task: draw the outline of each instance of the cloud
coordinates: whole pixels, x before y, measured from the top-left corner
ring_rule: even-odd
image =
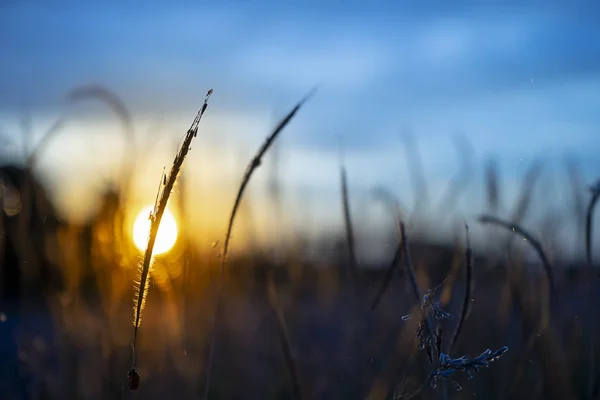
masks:
[[[306,37],[286,38],[284,33],[274,32],[270,35],[273,39],[250,44],[236,53],[232,65],[237,66],[236,71],[242,79],[248,79],[269,87],[281,87],[293,90],[305,90],[317,84],[322,84],[329,89],[338,91],[363,89],[374,79],[388,72],[390,65],[390,50],[376,42],[346,35],[339,37],[315,37],[311,34]]]

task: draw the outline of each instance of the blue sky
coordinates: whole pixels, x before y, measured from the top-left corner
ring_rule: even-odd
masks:
[[[489,155],[498,158],[508,198],[517,190],[520,177],[535,158],[541,157],[559,178],[564,154],[577,156],[588,184],[599,174],[600,80],[600,3],[591,1],[481,2],[407,2],[309,1],[292,7],[282,2],[216,2],[208,6],[200,2],[132,2],[124,7],[120,2],[47,2],[27,0],[5,0],[0,6],[0,122],[9,135],[18,131],[18,113],[25,107],[31,109],[40,130],[68,108],[64,95],[72,88],[89,83],[102,84],[119,93],[131,109],[141,136],[153,121],[160,120],[166,136],[181,136],[209,88],[215,91],[200,148],[209,148],[195,161],[207,168],[200,175],[217,183],[231,181],[234,186],[244,169],[240,154],[249,157],[273,124],[316,83],[322,87],[281,138],[282,171],[291,200],[299,193],[315,193],[323,218],[339,221],[338,147],[341,142],[354,193],[359,197],[373,185],[384,184],[393,188],[409,206],[412,201],[400,133],[409,130],[417,137],[433,197],[439,196],[459,165],[452,143],[457,134],[466,137],[473,147],[474,179],[460,204],[464,214],[479,206],[482,190],[482,164]],[[82,140],[74,137],[86,129],[81,124],[76,133],[62,135],[48,152],[44,166],[62,177],[80,161],[93,165],[70,173],[73,180],[85,180],[93,168],[105,167],[105,156],[95,163],[81,153]],[[538,196],[549,207],[568,206],[559,181],[556,196]],[[231,153],[213,172],[207,160],[219,153],[220,146]],[[155,167],[149,169],[151,176],[173,157],[170,146]],[[102,154],[115,154],[113,135]],[[69,186],[57,178],[56,186]],[[256,177],[264,182],[268,172]]]

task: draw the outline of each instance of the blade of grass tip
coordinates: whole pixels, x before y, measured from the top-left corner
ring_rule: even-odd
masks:
[[[479,217],[479,223],[489,223],[497,225],[520,235],[535,249],[543,264],[552,296],[553,297],[555,293],[554,275],[552,266],[539,241],[535,239],[532,235],[516,223],[508,223],[496,217],[487,215],[483,215]]]
[[[146,284],[149,266],[158,229],[176,180],[189,150],[191,142],[196,135],[199,123],[207,107],[212,90],[208,92],[203,105],[187,133],[183,144],[180,148],[174,160],[171,170],[167,179],[163,173],[156,198],[154,209],[150,215],[151,225],[147,247],[144,256],[139,292],[142,293]],[[134,344],[141,315],[141,311],[142,303],[139,301],[136,307],[134,328]]]
[[[468,314],[470,306],[470,301],[472,285],[472,252],[470,244],[469,229],[468,225],[465,223],[466,238],[465,261],[466,280],[465,295],[463,302],[460,318],[450,342],[448,353],[452,353],[453,348],[456,343]]]
[[[586,219],[586,228],[585,232],[586,238],[586,256],[587,262],[591,267],[592,263],[592,240],[593,218],[593,213],[596,205],[600,196],[600,180],[598,180],[595,185],[590,188],[591,192],[591,197],[587,208]]]
[[[205,389],[203,398],[206,400],[208,397],[215,347],[216,339],[217,322],[220,313],[224,271],[226,259],[228,253],[230,238],[234,220],[245,189],[248,184],[253,173],[261,164],[262,158],[278,135],[288,124],[303,105],[315,94],[317,87],[315,87],[300,101],[276,127],[273,131],[267,138],[249,164],[242,179],[230,216],[223,249],[219,277],[217,293],[217,301],[215,314],[209,348],[209,355],[207,368]]]
[[[170,172],[166,180],[166,184],[163,183],[164,175],[161,179],[157,199],[153,210],[149,216],[151,223],[147,246],[145,251],[140,273],[140,278],[137,290],[134,309],[134,329],[132,345],[133,356],[132,359],[132,367],[130,371],[130,384],[135,380],[131,378],[136,376],[139,384],[139,377],[135,371],[136,353],[136,344],[137,336],[147,292],[147,283],[152,257],[153,250],[160,223],[168,202],[170,196],[186,156],[189,151],[192,139],[196,136],[199,124],[203,115],[207,108],[209,99],[212,93],[212,89],[208,91],[203,104],[186,135],[184,142],[176,155]]]
[[[350,211],[346,169],[342,163],[340,166],[340,173],[342,201],[343,210],[347,244],[349,255],[350,266],[351,284],[356,295],[356,280],[357,266],[353,225]]]

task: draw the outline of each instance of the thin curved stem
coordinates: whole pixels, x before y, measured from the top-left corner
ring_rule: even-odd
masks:
[[[472,252],[470,244],[469,231],[469,226],[465,222],[466,238],[465,261],[466,281],[465,296],[463,302],[461,314],[460,318],[450,342],[448,353],[451,353],[454,346],[461,332],[464,323],[468,315],[470,302],[472,282]]]
[[[341,190],[342,198],[342,203],[347,245],[349,254],[351,282],[352,287],[356,295],[357,286],[356,278],[357,270],[357,264],[355,244],[355,239],[349,201],[348,187],[346,170],[342,163],[340,167]]]
[[[138,331],[141,321],[141,317],[147,295],[148,287],[148,278],[153,257],[153,250],[160,223],[168,202],[170,196],[186,156],[189,152],[191,141],[197,134],[198,126],[203,115],[207,108],[212,89],[207,94],[202,107],[198,113],[186,135],[183,145],[176,155],[168,177],[163,174],[159,187],[153,210],[149,216],[151,223],[148,241],[140,271],[140,279],[137,286],[134,310],[134,328],[132,344],[132,366],[129,374],[135,373],[136,361],[136,344]]]
[[[301,107],[315,92],[316,88],[309,92],[276,127],[266,140],[252,159],[246,170],[240,186],[231,212],[224,244],[222,256],[218,283],[217,302],[210,342],[208,363],[207,367],[205,388],[203,399],[207,400],[209,391],[216,341],[216,335],[218,319],[220,315],[223,284],[223,278],[226,260],[228,252],[233,224],[243,195],[253,173],[261,164],[262,158],[279,134],[285,128]]]
[[[496,217],[488,215],[483,215],[479,217],[479,222],[484,223],[491,223],[520,234],[525,239],[528,241],[538,254],[543,264],[550,288],[551,293],[554,293],[555,288],[554,281],[554,275],[552,266],[539,241],[523,228],[517,224],[506,222]]]

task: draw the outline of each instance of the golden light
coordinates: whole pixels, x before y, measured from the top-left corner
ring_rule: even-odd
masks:
[[[177,239],[178,232],[176,222],[174,217],[167,207],[162,217],[155,243],[153,251],[153,255],[158,255],[169,251],[174,245]],[[146,249],[151,222],[149,219],[149,214],[153,209],[152,205],[143,209],[137,216],[133,226],[133,239],[136,246],[140,251],[144,252]]]

